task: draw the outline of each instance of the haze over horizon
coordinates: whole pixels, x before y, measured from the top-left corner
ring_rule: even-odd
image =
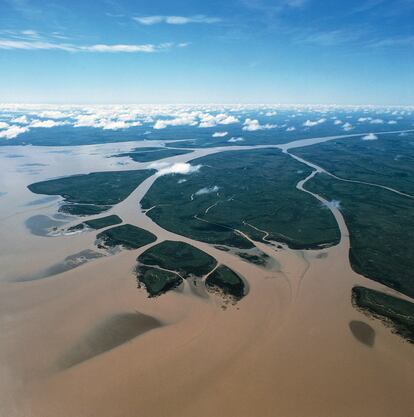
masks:
[[[0,0],[0,101],[28,103],[149,103],[224,103],[278,103],[360,105],[409,105],[414,103],[414,63],[413,2],[409,0],[379,0],[339,2],[323,2],[312,0],[234,0],[224,3],[217,1],[158,1],[150,3],[106,0],[91,2],[53,0],[45,7],[40,0]]]

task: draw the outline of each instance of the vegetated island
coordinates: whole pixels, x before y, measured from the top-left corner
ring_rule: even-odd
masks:
[[[118,226],[105,230],[97,235],[97,247],[107,249],[119,246],[129,250],[137,249],[143,246],[147,245],[156,241],[156,236],[150,232],[130,224],[127,224]]]
[[[245,286],[243,280],[231,269],[224,265],[219,265],[206,279],[206,286],[212,288],[217,288],[225,294],[233,297],[237,300],[241,299],[245,294]]]
[[[297,183],[311,173],[311,169],[278,150],[272,149],[261,149],[224,152],[196,159],[192,163],[202,165],[199,171],[190,176],[177,174],[158,178],[141,202],[143,209],[154,207],[148,214],[157,224],[172,232],[216,245],[245,249],[252,248],[253,244],[235,231],[239,230],[256,240],[261,241],[267,231],[267,239],[286,243],[289,247],[297,249],[317,248],[338,244],[340,237],[339,229],[332,213],[314,197],[297,189]]]
[[[129,152],[113,155],[113,157],[128,157],[136,162],[149,162],[170,157],[186,154],[191,152],[191,150],[186,150],[163,148],[137,148]]]
[[[116,225],[122,223],[122,219],[116,215],[110,215],[104,217],[85,221],[81,223],[71,227],[66,230],[69,232],[77,231],[79,230],[83,230],[86,228],[97,230],[107,227]]]
[[[85,215],[95,215],[107,210],[116,204],[124,200],[141,183],[155,172],[154,170],[130,170],[126,171],[120,171],[98,172],[88,174],[76,175],[29,184],[28,189],[34,193],[38,194],[53,195],[59,195],[64,198],[64,203],[60,206],[59,211],[74,215],[84,216]]]
[[[228,268],[220,266],[215,270],[218,261],[203,251],[193,246],[183,242],[169,241],[165,241],[150,248],[139,256],[137,260],[136,272],[138,285],[144,285],[150,297],[158,296],[180,285],[184,279],[191,278],[201,279],[212,271],[213,271],[214,276],[209,280],[208,285],[220,288],[224,294],[228,294],[240,299],[244,293],[244,283],[235,273]],[[215,275],[214,273],[217,269],[218,271]]]
[[[414,344],[414,304],[409,302],[378,291],[359,286],[353,288],[352,293],[352,301],[354,306],[369,316],[382,320],[387,325],[391,327],[393,332],[401,336],[409,342]]]

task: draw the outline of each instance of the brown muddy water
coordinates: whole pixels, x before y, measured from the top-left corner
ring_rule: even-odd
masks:
[[[182,288],[151,300],[143,289],[138,289],[133,272],[136,257],[149,247],[94,257],[96,232],[48,236],[49,228],[77,224],[79,219],[56,216],[59,199],[42,199],[26,190],[27,184],[53,177],[102,170],[143,168],[148,165],[106,156],[138,146],[154,146],[154,142],[133,143],[60,148],[23,147],[0,148],[1,175],[0,180],[0,300],[0,417],[195,417],[278,417],[409,417],[414,411],[414,349],[379,322],[369,319],[351,306],[351,289],[355,284],[383,290],[381,285],[352,272],[348,261],[349,235],[340,210],[329,205],[341,229],[342,237],[339,245],[321,250],[297,251],[256,242],[257,247],[271,258],[275,267],[265,268],[247,263],[234,254],[166,231],[139,210],[138,203],[157,177],[149,177],[126,199],[108,212],[154,233],[159,238],[187,242],[205,251],[240,274],[248,283],[249,295],[236,304],[223,304],[223,298],[211,293],[196,294],[189,281]],[[183,162],[215,152],[247,148],[230,147],[196,150],[192,153],[166,159],[172,162]],[[61,267],[72,259],[75,268]],[[297,185],[301,190],[307,179]],[[6,156],[20,154],[17,159]]]

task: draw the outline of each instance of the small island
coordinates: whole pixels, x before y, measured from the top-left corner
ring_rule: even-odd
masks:
[[[156,236],[149,232],[136,226],[129,224],[123,225],[111,228],[102,232],[97,235],[97,243],[98,247],[107,249],[119,246],[129,250],[137,249],[156,241]]]
[[[68,232],[78,231],[87,228],[97,230],[122,223],[122,219],[116,215],[111,215],[100,218],[89,220],[68,228]]]
[[[245,286],[243,280],[233,271],[225,265],[220,265],[206,278],[206,286],[212,289],[217,289],[224,294],[230,296],[235,298],[233,299],[240,300],[245,294]]]
[[[414,344],[414,304],[402,299],[374,290],[359,286],[355,286],[352,291],[352,302],[355,307],[369,316],[382,320],[387,325],[391,328],[393,332],[399,335],[409,342]]]
[[[114,205],[122,201],[131,194],[138,185],[155,172],[154,170],[131,170],[127,171],[119,171],[97,172],[66,177],[49,180],[31,184],[27,187],[30,191],[37,194],[52,195],[59,195],[64,198],[64,203],[60,206],[59,211],[74,215],[84,216],[87,215],[96,215],[109,209]]]
[[[160,295],[180,285],[184,279],[192,277],[201,278],[213,270],[217,263],[215,259],[206,253],[184,242],[169,241],[165,241],[150,248],[137,258],[138,264],[135,271],[139,285],[144,284],[147,291],[150,297]]]

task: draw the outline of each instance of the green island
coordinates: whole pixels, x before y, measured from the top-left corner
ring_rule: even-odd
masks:
[[[117,246],[121,246],[126,249],[133,250],[149,244],[156,241],[156,236],[145,230],[130,224],[124,224],[126,225],[117,226],[106,230],[98,234],[97,237],[98,247],[107,248],[113,248]]]
[[[126,153],[122,153],[112,156],[115,157],[128,157],[136,162],[149,162],[174,156],[186,154],[192,152],[189,150],[178,149],[160,148],[138,148]]]
[[[320,174],[305,185],[307,189],[322,196],[327,200],[339,202],[340,209],[344,217],[350,233],[350,260],[352,268],[358,273],[381,283],[412,297],[414,296],[414,278],[412,272],[414,268],[414,238],[414,200],[383,189],[364,185],[350,183],[334,179],[326,174]]]
[[[340,237],[339,229],[331,212],[312,196],[296,189],[296,184],[310,173],[310,169],[277,149],[261,149],[223,152],[194,160],[192,163],[202,165],[199,171],[191,175],[171,175],[158,178],[141,202],[142,208],[155,207],[147,214],[159,225],[172,232],[212,244],[229,246],[244,249],[252,248],[253,244],[236,231],[239,230],[255,240],[262,240],[266,230],[269,234],[268,239],[283,242],[296,249],[313,248],[337,244]]]
[[[257,254],[251,254],[243,252],[236,252],[236,255],[248,262],[261,266],[265,266],[270,258],[267,254],[263,253]]]
[[[138,278],[139,288],[143,283],[150,297],[154,297],[162,294],[179,286],[183,281],[183,280],[180,276],[173,272],[164,270],[158,268],[145,266],[146,265],[138,265],[135,270],[136,274]]]
[[[157,266],[163,269],[174,271],[184,278],[195,276],[201,277],[207,274],[215,267],[217,262],[213,257],[189,244],[183,242],[169,241],[165,241],[150,248],[138,257],[138,261],[146,265]]]
[[[206,253],[184,242],[169,241],[165,241],[148,249],[137,258],[136,274],[139,285],[143,283],[150,297],[157,296],[162,294],[176,287],[182,283],[184,278],[196,277],[201,278],[213,270],[217,263],[215,259]]]
[[[333,174],[341,178],[359,181],[369,182],[393,188],[399,191],[414,195],[414,149],[413,145],[414,133],[407,133],[402,136],[398,134],[388,134],[378,135],[376,140],[364,140],[360,137],[335,140],[311,146],[293,149],[292,153],[317,164]]]
[[[225,294],[233,297],[237,299],[241,299],[245,294],[245,286],[243,280],[233,271],[225,265],[220,265],[206,278],[206,286],[212,288],[217,288]]]
[[[352,293],[352,302],[355,307],[368,315],[381,320],[387,325],[391,327],[393,332],[401,336],[409,342],[414,344],[414,303],[409,302],[378,291],[358,286],[353,288]]]
[[[82,230],[88,227],[89,228],[96,230],[107,227],[115,225],[120,224],[122,223],[122,219],[119,216],[115,215],[111,215],[100,218],[89,220],[76,225],[69,228],[68,229],[69,232],[73,231]]]
[[[59,211],[75,215],[95,215],[107,210],[116,204],[124,200],[141,183],[155,172],[154,170],[131,170],[127,171],[120,171],[98,172],[88,174],[76,175],[29,184],[28,189],[32,192],[37,194],[52,195],[60,195],[64,200],[64,204],[60,207]]]

